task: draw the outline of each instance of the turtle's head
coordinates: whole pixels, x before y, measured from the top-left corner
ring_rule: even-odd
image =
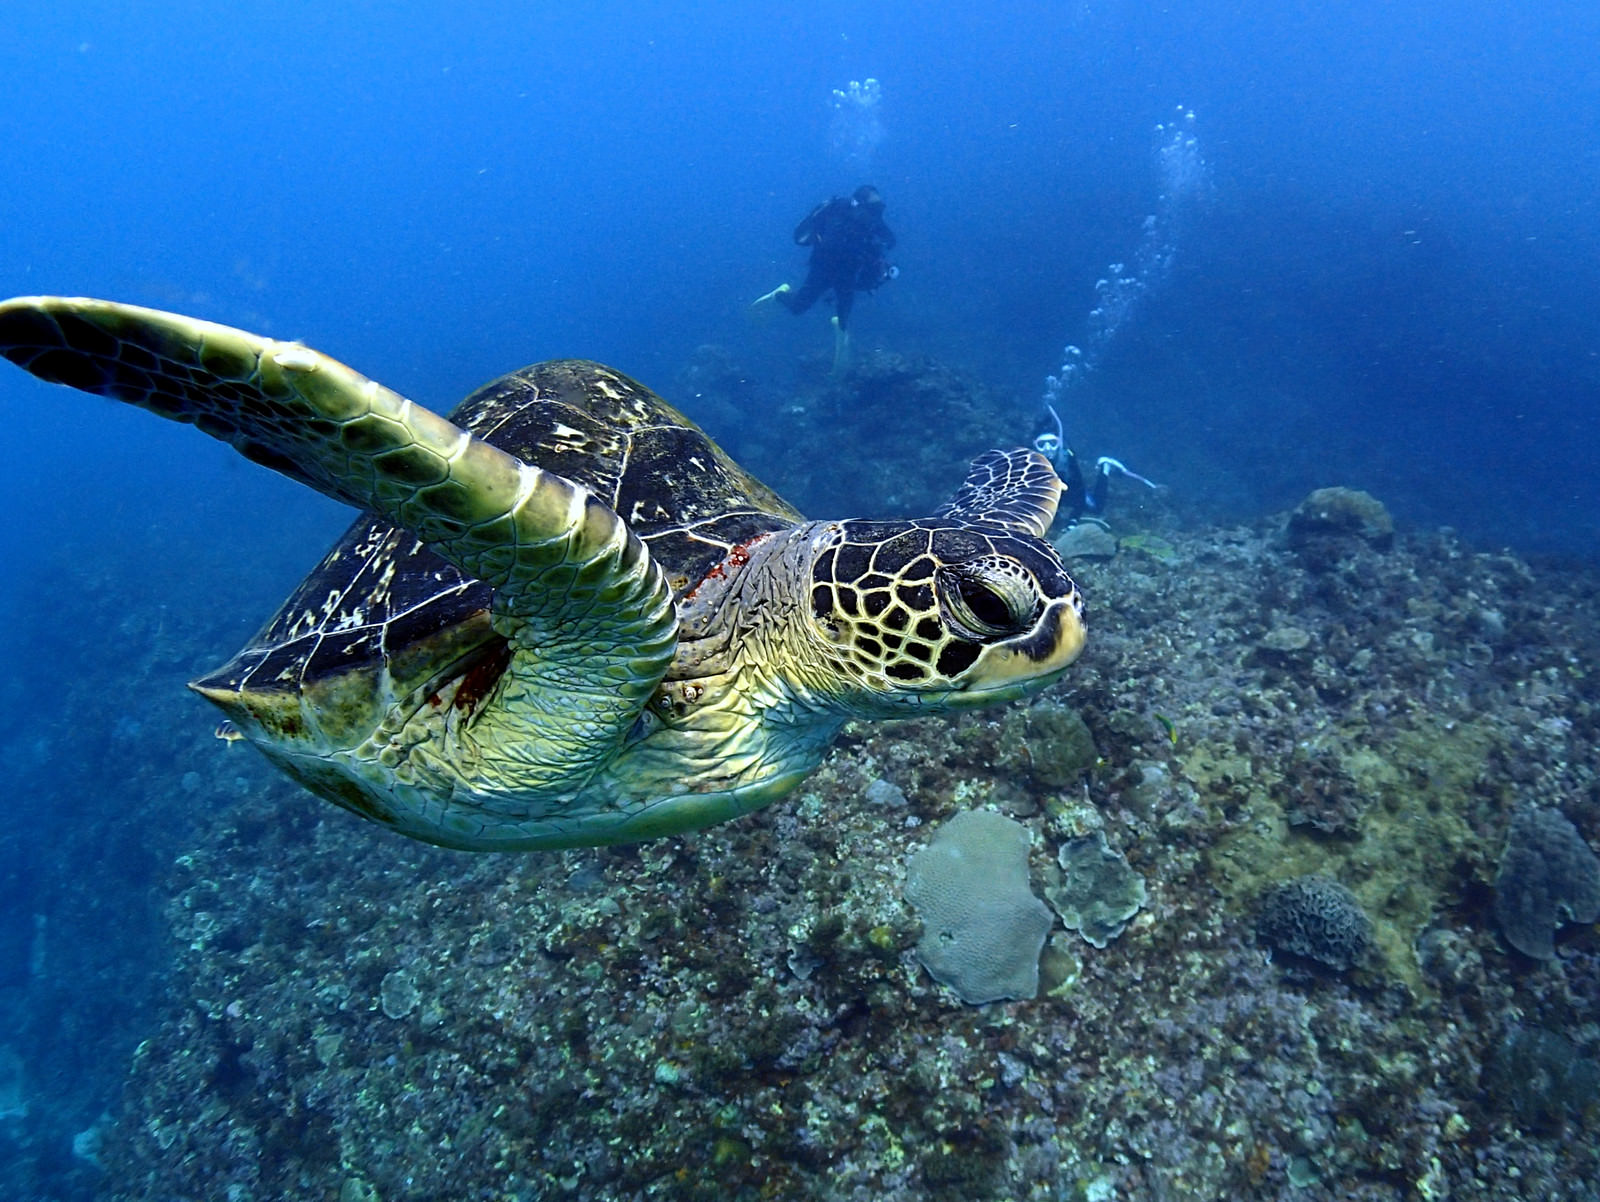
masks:
[[[876,714],[967,708],[1035,693],[1059,677],[1083,647],[1082,598],[1053,547],[1033,531],[947,516],[908,522],[843,521],[819,527],[811,573],[810,615],[816,637],[828,647],[827,657],[847,682],[852,704]]]

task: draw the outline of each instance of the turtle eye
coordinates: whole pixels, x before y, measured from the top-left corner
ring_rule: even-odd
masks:
[[[1009,637],[1025,631],[1033,622],[1037,607],[1036,595],[1021,580],[1011,575],[985,575],[966,568],[944,568],[938,574],[939,594],[945,619],[962,637],[985,642]]]

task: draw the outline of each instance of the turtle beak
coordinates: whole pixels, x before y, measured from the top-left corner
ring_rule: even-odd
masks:
[[[1064,672],[1079,655],[1087,638],[1081,615],[1081,597],[1075,591],[1050,601],[1030,630],[1011,639],[988,646],[964,676],[966,691],[989,698],[1007,695],[1020,696],[1037,690],[1052,682]]]

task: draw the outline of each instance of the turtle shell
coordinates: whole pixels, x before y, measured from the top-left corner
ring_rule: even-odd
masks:
[[[556,360],[501,377],[469,396],[449,415],[452,422],[501,449],[587,488],[622,517],[649,548],[681,599],[739,544],[802,520],[795,510],[738,466],[694,423],[641,384],[598,363]],[[506,663],[506,643],[490,626],[493,589],[439,558],[409,533],[367,514],[356,521],[258,634],[227,663],[193,684],[209,696],[232,695],[313,694],[324,734],[338,739],[342,716],[355,726],[365,723],[377,680],[388,678],[384,692],[403,694],[445,678],[461,677],[462,701],[491,688]]]

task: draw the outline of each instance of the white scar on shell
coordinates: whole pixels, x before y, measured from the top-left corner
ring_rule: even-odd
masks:
[[[292,344],[273,351],[273,360],[276,365],[288,371],[315,371],[318,366],[318,356],[307,347]]]

